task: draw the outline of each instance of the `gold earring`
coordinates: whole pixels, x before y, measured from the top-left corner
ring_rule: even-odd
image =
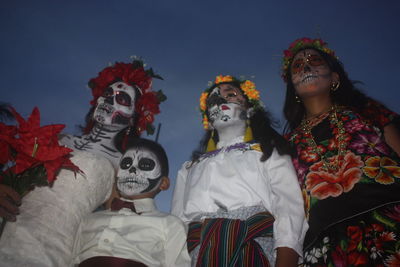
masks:
[[[335,91],[339,88],[340,84],[340,81],[335,82],[337,83],[332,83],[331,90],[331,91]]]
[[[251,127],[250,126],[250,122],[248,119],[246,122],[246,127],[244,139],[244,142],[249,142],[253,140],[254,139]]]
[[[206,152],[208,152],[216,150],[216,146],[213,136],[214,138],[214,130],[212,130],[211,135],[208,141],[207,145]]]

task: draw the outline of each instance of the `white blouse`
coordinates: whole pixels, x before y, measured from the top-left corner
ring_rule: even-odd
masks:
[[[263,206],[274,216],[275,220],[273,230],[274,242],[274,248],[281,247],[289,247],[295,250],[298,254],[302,256],[302,245],[308,225],[305,218],[303,199],[293,165],[289,156],[281,156],[275,149],[270,157],[265,162],[260,161],[262,154],[258,144],[238,143],[234,144],[234,139],[233,145],[226,144],[215,151],[205,154],[196,163],[185,162],[178,173],[172,203],[172,209],[171,213],[179,217],[186,223],[208,217],[205,213],[216,212],[221,209],[229,211],[244,207],[255,206]]]
[[[74,251],[75,263],[78,264],[87,259],[98,256],[109,256],[134,260],[142,263],[148,266],[156,267],[160,266],[169,267],[186,267],[190,266],[190,258],[187,251],[186,240],[186,227],[177,217],[158,211],[152,198],[134,200],[135,208],[139,215],[126,208],[116,211],[105,210],[93,213],[83,219],[76,236],[75,240]]]

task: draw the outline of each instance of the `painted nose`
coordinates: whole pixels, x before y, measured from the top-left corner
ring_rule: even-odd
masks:
[[[114,105],[114,96],[109,97],[105,98],[104,102],[111,105]]]
[[[130,167],[129,173],[133,173],[136,174],[136,169],[137,168],[133,167],[131,169]]]
[[[303,71],[306,72],[312,71],[311,70],[311,69],[309,65],[307,64],[305,64]]]

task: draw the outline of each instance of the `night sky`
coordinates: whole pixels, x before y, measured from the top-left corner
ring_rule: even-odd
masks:
[[[372,1],[362,0],[322,1],[268,1],[264,0],[230,1],[158,0],[81,1],[1,0],[0,23],[1,40],[0,45],[1,101],[10,103],[25,117],[29,115],[35,105],[40,108],[43,124],[60,123],[67,125],[65,132],[79,134],[77,125],[82,124],[92,98],[86,82],[110,63],[117,61],[129,62],[134,55],[141,56],[147,64],[166,80],[162,81],[155,80],[153,90],[162,89],[169,99],[161,105],[162,113],[156,117],[156,123],[162,123],[159,141],[165,148],[169,156],[172,185],[169,191],[161,193],[156,199],[160,210],[168,211],[176,174],[182,163],[187,160],[203,134],[198,102],[200,94],[218,74],[243,76],[255,82],[268,109],[283,123],[282,112],[285,85],[280,77],[281,54],[293,40],[305,36],[324,39],[344,64],[350,78],[362,82],[360,86],[364,92],[382,102],[399,114],[400,38],[400,2],[392,0]]]

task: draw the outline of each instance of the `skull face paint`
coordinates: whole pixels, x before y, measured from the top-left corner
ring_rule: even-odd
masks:
[[[237,88],[229,84],[222,84],[215,88],[210,94],[207,100],[207,106],[209,115],[209,119],[212,125],[215,129],[222,128],[234,124],[243,123],[246,119],[246,100],[241,91]]]
[[[136,91],[133,87],[123,82],[115,82],[108,87],[104,91],[103,96],[99,97],[97,101],[97,105],[94,112],[93,116],[94,120],[104,125],[119,125],[124,126],[128,125],[130,120],[134,114],[135,108]]]
[[[162,177],[161,170],[161,165],[159,160],[155,153],[146,148],[131,148],[126,151],[122,157],[119,166],[117,174],[117,189],[122,195],[128,197],[138,195],[156,190],[157,189]]]
[[[330,88],[333,81],[333,74],[326,62],[321,56],[318,52],[312,49],[306,49],[301,51],[295,56],[291,65],[291,69],[292,81],[298,95],[305,97],[323,93],[324,94],[329,94]]]

